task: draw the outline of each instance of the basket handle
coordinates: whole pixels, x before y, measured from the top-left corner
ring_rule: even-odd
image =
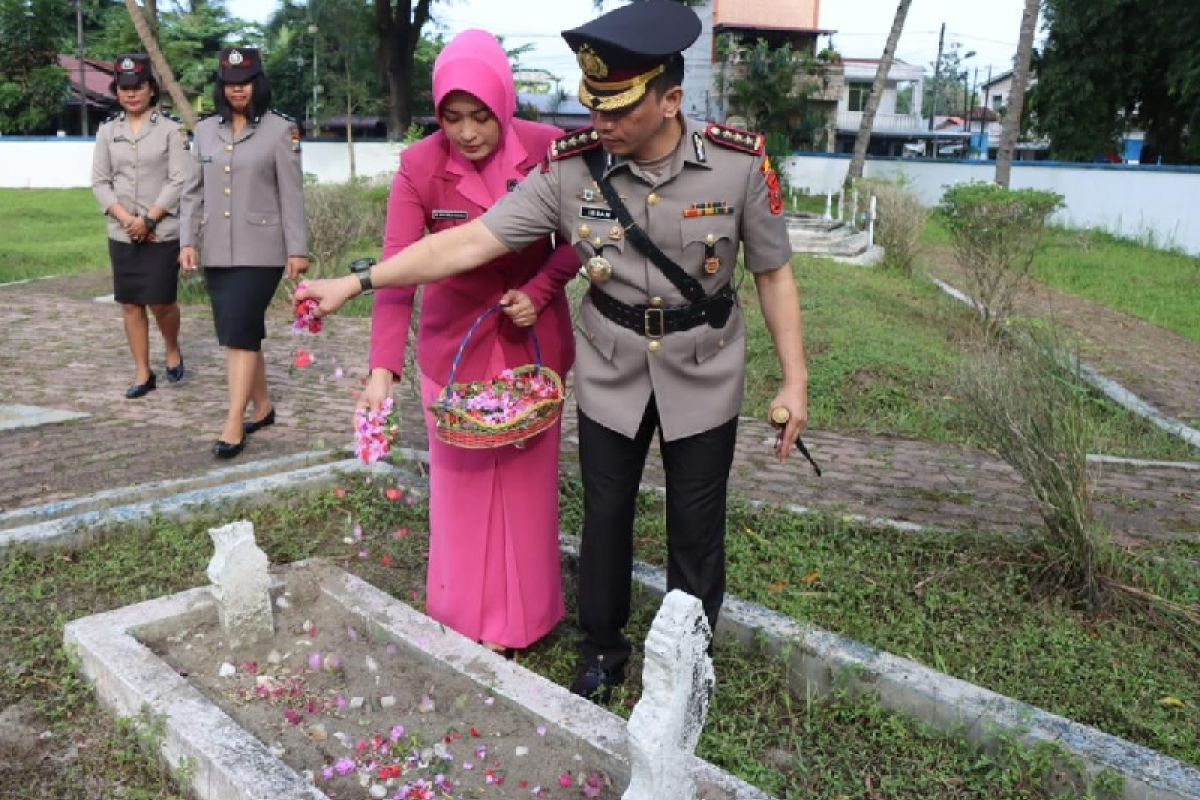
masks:
[[[471,326],[460,345],[452,362],[450,373],[447,383],[442,392],[443,399],[450,388],[455,382],[456,375],[466,348],[471,339],[483,321],[490,315],[503,309],[505,305],[497,303],[481,313]],[[542,365],[542,354],[539,340],[534,327],[530,327],[530,334],[535,350],[535,374],[539,371]]]

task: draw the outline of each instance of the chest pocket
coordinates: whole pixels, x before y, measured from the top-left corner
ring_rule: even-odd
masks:
[[[593,255],[609,256],[625,253],[626,241],[623,229],[616,220],[598,220],[580,216],[573,219],[574,223],[570,230],[570,242],[585,260]]]
[[[739,241],[737,216],[729,216],[687,218],[681,219],[681,251],[683,255],[680,265],[693,274],[694,265],[700,265],[700,274],[708,278],[719,274],[728,276],[735,266]],[[719,266],[715,272],[707,271],[703,265],[710,256],[719,259]]]
[[[249,213],[246,218],[247,223],[252,226],[261,227],[277,226],[281,223],[279,214],[263,213]]]

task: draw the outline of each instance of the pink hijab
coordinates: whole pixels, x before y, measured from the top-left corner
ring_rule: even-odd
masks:
[[[525,160],[527,153],[511,126],[516,104],[516,92],[508,57],[494,36],[483,30],[473,29],[461,32],[446,46],[435,61],[433,69],[433,95],[435,107],[439,109],[446,96],[455,90],[467,92],[486,105],[499,122],[501,133],[496,151],[482,162],[473,162],[466,158],[451,144],[447,170],[460,177],[457,188],[463,196],[486,209],[507,192],[509,180],[519,180],[524,176],[517,168]]]

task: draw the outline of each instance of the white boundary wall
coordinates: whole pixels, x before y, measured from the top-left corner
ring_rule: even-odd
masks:
[[[1066,208],[1054,217],[1056,222],[1076,228],[1097,228],[1150,243],[1156,246],[1178,248],[1192,254],[1200,254],[1200,216],[1196,212],[1196,198],[1200,196],[1200,168],[1017,161],[1013,166],[1011,187],[1049,190],[1064,195]],[[995,162],[869,158],[864,169],[865,177],[887,179],[904,178],[927,206],[937,205],[947,186],[965,182],[988,182],[994,179]],[[837,192],[847,174],[850,158],[843,155],[805,154],[788,158],[785,169],[791,186],[819,195]]]
[[[0,188],[73,188],[90,186],[94,139],[79,137],[0,137]],[[302,144],[303,171],[316,176],[319,183],[343,182],[349,178],[349,149],[345,142],[307,141]],[[390,182],[398,166],[398,157],[403,144],[371,141],[355,144],[356,171],[359,176]]]

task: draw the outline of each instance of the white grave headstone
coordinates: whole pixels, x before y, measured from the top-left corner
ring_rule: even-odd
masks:
[[[694,754],[705,720],[715,684],[713,665],[707,651],[712,634],[699,599],[675,589],[667,595],[646,639],[642,695],[628,722],[632,778],[622,800],[694,800],[695,787],[689,766],[689,757]]]
[[[221,625],[231,651],[252,645],[273,636],[274,631],[271,601],[269,591],[268,558],[255,542],[253,524],[244,520],[208,530],[216,549],[207,569],[207,575],[212,585],[212,593],[217,603]]]

